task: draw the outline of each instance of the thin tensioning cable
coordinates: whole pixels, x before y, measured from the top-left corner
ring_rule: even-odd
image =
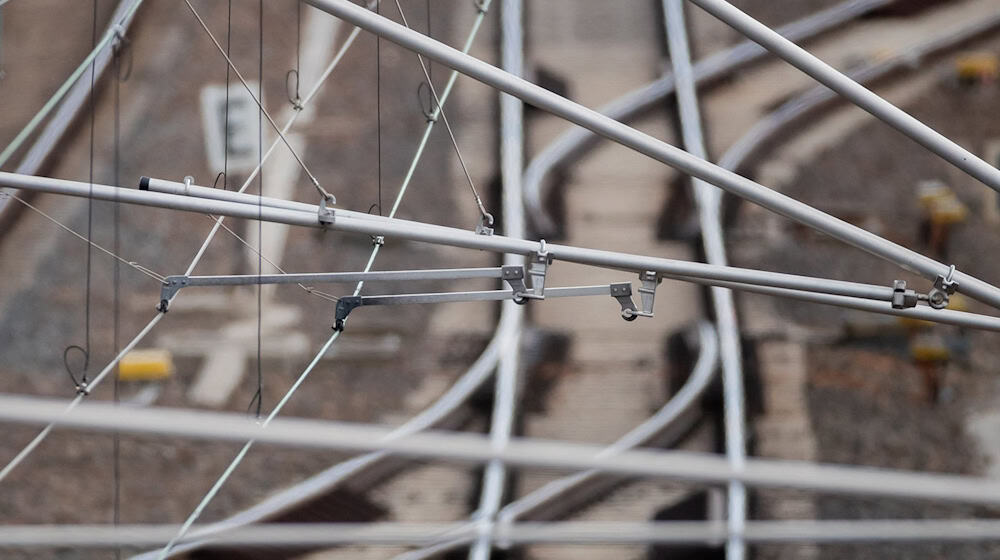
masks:
[[[113,184],[120,185],[121,166],[120,115],[121,95],[120,86],[122,81],[127,78],[121,75],[121,61],[123,49],[127,48],[124,37],[119,36],[117,43],[113,43],[113,68],[114,72],[113,105]],[[116,431],[113,435],[113,497],[113,523],[117,528],[121,519],[121,447],[120,434]],[[120,261],[116,259],[113,264],[113,346],[115,355],[120,351]],[[120,253],[121,242],[120,213],[120,202],[116,194],[113,209],[113,250],[115,254]],[[117,404],[120,400],[120,378],[116,374],[113,381],[113,401]],[[120,546],[115,546],[115,560],[121,560],[122,550]]]
[[[376,117],[377,159],[377,180],[378,214],[382,216],[382,138],[381,134],[382,130],[381,123],[381,36],[376,35]],[[380,3],[376,5],[376,13],[380,14]]]
[[[230,68],[227,61],[226,67],[225,90],[225,105],[224,128],[223,134],[224,144],[223,189],[228,191],[228,160],[229,138],[230,95]],[[231,52],[232,10],[232,0],[228,0],[227,13],[227,24],[226,55],[229,56]]]
[[[455,135],[448,119],[446,113],[441,105],[441,101],[432,82],[423,56],[418,53],[417,57],[438,112],[442,118],[454,149],[482,217],[484,225],[493,226],[493,216],[485,208],[482,200],[475,186],[467,165],[458,145]],[[400,15],[403,24],[406,28],[410,29],[399,0],[395,0],[395,4]]]
[[[336,198],[323,188],[318,180],[291,145],[280,128],[273,119],[269,113],[263,106],[260,100],[254,94],[248,83],[222,47],[201,16],[189,0],[185,0],[186,5],[222,56],[226,59],[227,63],[240,81],[256,104],[263,115],[276,132],[281,140],[289,150],[324,200],[333,202]]]
[[[258,78],[258,95],[261,102],[259,106],[258,117],[258,178],[258,213],[257,224],[258,234],[257,238],[258,246],[257,255],[258,259],[258,279],[262,275],[263,261],[262,249],[263,239],[262,203],[263,197],[263,102],[264,98],[263,49],[264,36],[263,31],[264,25],[263,0],[258,1]],[[258,280],[257,289],[257,328],[256,367],[256,389],[249,407],[255,406],[255,418],[260,419],[262,406],[262,326],[263,286]]]

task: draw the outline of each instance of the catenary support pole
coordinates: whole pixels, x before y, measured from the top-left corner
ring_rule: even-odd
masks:
[[[704,10],[855,104],[989,187],[1000,192],[1000,171],[925,124],[824,62],[724,0],[688,0]]]
[[[560,96],[355,5],[348,0],[304,0],[315,7],[461,72],[477,80],[515,96],[523,100],[688,174],[706,181],[734,194],[920,274],[931,280],[948,273],[948,266],[908,249],[715,165]],[[1000,289],[960,271],[954,274],[961,292],[1000,309]]]

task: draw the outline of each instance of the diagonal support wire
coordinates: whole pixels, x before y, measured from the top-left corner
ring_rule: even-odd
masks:
[[[250,439],[244,446],[213,486],[186,520],[177,534],[160,552],[158,556],[160,560],[167,558],[173,548],[184,536],[245,457],[255,441]],[[268,425],[298,389],[321,358],[344,331],[336,329],[312,361],[282,398],[265,420],[264,426]],[[412,172],[423,153],[428,135],[434,122],[429,122],[424,136],[418,147],[411,168],[394,202],[389,218],[393,218],[406,192],[406,187],[412,177]],[[375,242],[363,272],[369,273],[383,244]],[[466,46],[466,51],[471,45],[472,38],[482,22],[482,17],[477,19]],[[353,295],[358,297],[364,287],[364,280],[357,282]],[[434,93],[437,104],[437,109],[443,117],[443,100]],[[447,93],[457,77],[457,73],[453,72],[448,84]],[[481,15],[486,13],[482,10]]]
[[[143,340],[164,315],[160,313],[152,318],[125,347],[87,386],[92,390],[97,387],[127,353]],[[0,471],[0,483],[36,449],[58,423],[54,421],[48,425],[10,460]],[[316,96],[326,80],[337,66],[360,32],[356,26],[350,34],[301,104],[306,105]],[[220,215],[186,270],[185,274],[191,274],[201,259],[223,223],[223,219]],[[260,163],[250,174],[238,192],[244,192],[259,172],[263,164],[271,155],[281,140],[276,140],[265,153]],[[286,133],[302,113],[294,110],[282,131]],[[78,395],[66,406],[66,413],[70,412],[82,402],[84,395]],[[57,104],[60,97],[65,93],[60,88],[46,104],[46,107]],[[128,13],[130,18],[142,0],[136,0]],[[64,87],[68,88],[75,79],[71,76]],[[93,54],[97,53],[99,49],[95,49]]]
[[[333,204],[337,201],[334,196],[324,189],[297,152],[288,141],[281,127],[279,127],[258,98],[253,92],[249,85],[224,49],[189,0],[185,0],[186,5],[231,68],[268,121],[310,180],[323,199]]]

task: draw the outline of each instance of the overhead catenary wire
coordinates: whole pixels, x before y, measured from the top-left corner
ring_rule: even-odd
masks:
[[[882,121],[888,124],[930,151],[995,191],[1000,192],[1000,171],[977,156],[865,87],[751,17],[725,0],[688,0],[697,6],[731,27]]]
[[[262,101],[255,95],[249,85],[220,44],[200,15],[189,0],[185,0],[185,3],[198,22],[231,68],[233,72],[244,86],[249,95],[258,107],[260,111],[268,121],[309,179],[324,200],[331,202],[335,202],[335,197],[324,188],[286,138],[282,128],[278,126],[269,113],[263,106]]]
[[[462,154],[451,125],[432,81],[427,67],[422,56],[417,53],[417,58],[436,107],[434,115],[442,118],[451,143],[481,215],[483,226],[493,226],[493,216],[486,210],[482,200],[476,188],[467,164]],[[394,0],[405,29],[410,29],[399,0]]]
[[[481,354],[461,377],[435,403],[394,430],[392,435],[402,435],[415,433],[433,426],[470,396],[474,390],[484,382],[498,361],[502,349],[506,349],[516,331],[515,316],[510,306],[503,306],[495,334]],[[298,501],[308,499],[330,489],[353,475],[372,467],[389,456],[383,452],[372,452],[334,465],[286,492],[279,492],[256,505],[227,519],[190,532],[190,538],[199,539],[216,532],[222,528],[242,525],[261,519]],[[401,184],[390,215],[395,215],[425,149],[430,135],[437,121],[436,117],[427,119],[423,134]],[[463,46],[463,52],[469,51],[488,13],[491,0],[484,0],[477,8],[473,22]],[[458,71],[451,71],[441,97],[441,104],[445,103],[450,95],[459,75]],[[197,547],[200,541],[184,543],[174,548],[175,553]],[[360,28],[354,28],[348,42],[360,33]],[[139,558],[154,558],[153,554],[145,554]],[[439,110],[436,106],[432,111],[432,117]],[[157,184],[155,180],[150,180],[151,187]],[[309,206],[310,211],[315,211],[315,207]]]
[[[685,152],[676,147],[661,141],[510,74],[359,7],[346,0],[305,0],[314,6],[378,34],[406,48],[423,54],[493,87],[514,95],[536,106],[607,137],[687,174],[700,178],[777,213],[800,222],[840,240],[916,272],[931,280],[949,273],[949,267],[796,200]],[[959,291],[995,307],[1000,307],[1000,289],[963,272],[954,272]]]
[[[543,234],[554,231],[556,225],[542,202],[542,188],[545,178],[555,170],[564,167],[573,158],[577,157],[601,138],[594,132],[585,128],[571,126],[535,155],[528,164],[524,174],[524,193],[526,208],[538,231]],[[816,37],[888,4],[892,0],[847,0],[777,28],[776,32],[793,41],[800,41]],[[631,122],[647,111],[662,104],[665,99],[675,91],[675,76],[670,72],[665,72],[661,77],[626,93],[599,108],[599,112],[617,121]],[[766,56],[769,51],[746,38],[740,43],[707,56],[693,65],[694,80],[699,84],[718,80]]]
[[[887,302],[870,301],[853,295],[843,296],[838,292],[864,293],[870,290],[881,292],[883,287],[824,279],[810,279],[786,274],[637,255],[547,243],[547,251],[552,259],[612,269],[653,272],[669,278],[803,299],[810,298],[869,311],[991,330],[1000,330],[1000,318],[945,309],[931,309],[923,306],[895,309]],[[497,235],[479,235],[470,231],[440,226],[431,227],[394,218],[373,216],[362,213],[339,212],[333,224],[319,222],[316,213],[266,206],[260,209],[255,205],[187,196],[95,185],[94,196],[108,200],[118,195],[122,202],[201,213],[256,219],[260,211],[263,220],[307,227],[338,230],[371,236],[385,236],[458,247],[524,255],[534,254],[542,249],[541,243]],[[88,187],[85,183],[0,172],[0,185],[86,197]],[[225,191],[207,190],[222,195]]]
[[[3,150],[0,154],[0,167],[6,164],[10,157],[17,152],[38,126],[59,103],[66,94],[92,63],[109,45],[116,35],[118,31],[124,27],[123,23],[130,21],[144,0],[135,0],[132,4],[126,9],[115,25],[110,25],[102,38],[92,49],[84,59],[42,107]]]
[[[89,384],[90,389],[95,389],[108,372],[118,364],[125,354],[141,342],[163,317],[162,313],[154,316],[136,335]],[[360,28],[355,28],[338,50],[306,97],[302,104],[308,104],[314,98],[360,33]],[[0,483],[25,460],[51,432],[56,423],[52,423],[46,427],[11,459],[0,471]],[[187,268],[186,274],[191,274],[200,261],[212,240],[223,224],[221,216],[215,223]],[[36,116],[40,120],[51,109],[49,105],[55,106],[65,92],[61,87]],[[126,11],[120,21],[130,21],[142,0],[136,0]],[[237,192],[241,193],[246,190],[258,173],[259,168],[255,168],[250,174]],[[291,114],[282,131],[287,132],[301,113],[297,111]],[[82,400],[84,395],[78,395],[65,406],[67,411],[73,410]],[[263,161],[267,160],[280,143],[280,139],[276,139],[264,154]],[[77,79],[72,75],[64,86],[66,90]],[[74,73],[77,77],[86,64],[82,64]],[[99,52],[100,48],[91,53],[95,56]],[[31,122],[25,129],[30,133]],[[62,226],[67,230],[81,238],[83,237]]]
[[[182,539],[190,528],[235,470],[242,462],[254,443],[252,439],[247,442],[211,488],[188,517],[177,534],[160,552],[158,556],[161,560],[167,557],[174,545]],[[311,362],[303,371],[261,424],[265,426],[273,420],[306,379],[319,361],[339,337],[343,330],[335,330],[333,334],[329,337]],[[370,271],[383,244],[379,242],[373,242],[373,247],[364,269],[364,273]],[[401,188],[389,217],[392,218],[406,190]],[[357,296],[361,293],[364,282],[357,282],[353,295]],[[264,208],[258,200],[258,220]],[[443,116],[443,107],[438,99],[439,110]],[[422,153],[422,145],[416,157],[417,160]],[[458,152],[457,142],[454,146]]]

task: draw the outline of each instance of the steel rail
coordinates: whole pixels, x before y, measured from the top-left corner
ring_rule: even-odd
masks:
[[[545,236],[555,231],[556,225],[542,203],[542,187],[546,177],[554,170],[566,165],[570,159],[582,156],[585,151],[596,144],[602,138],[586,128],[572,126],[544,148],[529,162],[523,179],[526,208],[539,233]],[[849,0],[778,28],[776,32],[793,41],[809,40],[890,3],[891,0]],[[675,76],[667,71],[658,79],[625,94],[598,109],[599,112],[617,121],[630,122],[649,110],[661,105],[664,100],[675,91]],[[693,68],[694,79],[700,85],[718,80],[733,73],[744,66],[764,58],[769,52],[749,39],[711,55],[697,62]]]
[[[750,543],[800,543],[835,544],[865,542],[879,543],[906,542],[910,543],[979,541],[994,542],[1000,539],[1000,521],[988,519],[878,519],[874,520],[804,520],[748,521],[744,537]],[[249,547],[269,547],[310,548],[341,545],[422,545],[444,534],[458,534],[465,543],[474,537],[474,529],[469,523],[432,523],[377,522],[373,523],[274,523],[253,525],[224,532],[204,544],[204,548]],[[496,540],[504,539],[514,545],[543,544],[712,544],[729,537],[724,525],[708,521],[663,521],[643,522],[572,521],[568,522],[525,522],[497,526],[491,533]],[[176,527],[171,525],[135,524],[114,526],[95,524],[81,525],[0,525],[0,548],[105,548],[109,546],[147,546],[161,544]],[[208,526],[195,526],[196,531]]]
[[[746,459],[746,425],[741,344],[733,294],[726,288],[711,286],[710,293],[719,335],[722,367],[724,439],[726,455],[734,469],[741,469]],[[663,0],[664,28],[676,85],[676,100],[684,148],[694,156],[707,160],[708,155],[702,130],[701,116],[692,66],[682,0]],[[720,191],[698,178],[691,178],[698,214],[706,262],[717,265],[727,265],[727,259],[718,201]],[[741,483],[733,481],[727,487],[727,520],[730,535],[726,544],[726,556],[728,560],[741,560],[746,557],[746,548],[742,536],[747,514],[747,491]]]
[[[449,80],[444,96],[438,98],[422,60],[420,62],[437,106],[432,113],[435,118],[429,121],[425,129],[425,133],[411,161],[411,173],[408,173],[396,197],[388,218],[394,218],[412,177],[412,171],[420,160],[427,143],[431,128],[436,121],[436,116],[440,114],[451,136],[451,128],[443,111],[444,103],[457,78],[457,74],[453,73]],[[231,474],[242,461],[255,440],[249,440],[209,491],[188,518],[177,535],[160,551],[158,556],[161,560],[167,557],[176,542],[184,536],[187,531]],[[268,416],[265,424],[271,422],[283,406],[306,378],[318,359],[337,338],[343,329],[346,316],[342,318],[339,315],[341,300],[338,304],[338,315],[335,325],[335,332],[328,340],[321,351],[284,396]],[[478,15],[467,39],[463,52],[468,51],[491,3],[487,0],[476,4]],[[384,243],[379,237],[373,237],[373,247],[368,260],[364,268],[364,272],[369,272]],[[359,281],[352,296],[358,297],[364,285],[364,281]],[[325,198],[323,205],[325,210],[325,202],[336,202],[321,189]],[[458,147],[452,134],[452,141],[459,158]],[[397,0],[396,4],[402,17],[402,9]],[[331,216],[323,211],[321,216]],[[320,218],[321,223],[326,223],[326,219]],[[463,169],[468,173],[463,162]],[[260,215],[261,207],[257,207]],[[352,33],[352,39],[357,34]]]
[[[699,340],[699,355],[685,384],[665,404],[658,412],[602,450],[601,455],[605,456],[644,445],[660,443],[662,438],[677,427],[678,420],[688,413],[710,383],[718,362],[718,344],[714,328],[707,322],[701,322],[698,326]],[[600,471],[590,470],[559,478],[506,505],[498,512],[495,525],[509,526],[528,513],[536,512],[547,504],[557,504],[563,508],[572,508],[587,499],[580,495],[585,493],[587,498],[603,489],[608,485],[618,483],[620,479],[601,477]],[[436,557],[441,553],[464,546],[469,543],[469,538],[451,535],[447,540],[443,539],[429,546],[398,555],[393,560],[425,560]],[[509,548],[514,543],[499,540],[498,546]],[[545,516],[550,519],[559,514]],[[582,489],[589,484],[593,486]]]
[[[504,234],[510,237],[525,238],[521,179],[524,155],[523,105],[520,99],[500,93],[500,162]],[[509,442],[515,427],[515,419],[520,393],[520,344],[524,318],[524,310],[512,301],[504,301],[504,310],[511,315],[512,330],[506,348],[501,351],[497,369],[492,413],[490,421],[490,441],[497,448],[501,448]],[[482,522],[478,536],[469,551],[468,560],[486,560],[492,555],[492,524],[504,500],[508,477],[507,467],[501,461],[495,460],[488,463],[484,469],[479,504],[472,518]],[[502,0],[500,19],[501,66],[516,77],[523,74],[523,0]],[[520,255],[504,254],[504,265],[523,264],[525,259]]]
[[[602,457],[603,446],[532,438],[513,438],[500,449],[485,435],[454,432],[426,432],[393,438],[391,426],[302,419],[275,418],[265,429],[244,414],[165,408],[122,408],[110,403],[85,402],[67,413],[64,400],[0,396],[0,420],[28,424],[49,423],[58,419],[60,427],[106,432],[118,430],[124,433],[241,442],[252,440],[279,446],[350,451],[386,451],[406,457],[465,463],[483,463],[497,459],[509,466],[578,470],[596,469],[609,474],[674,479],[714,485],[736,479],[749,486],[798,489],[843,494],[934,500],[947,503],[1000,504],[1000,481],[991,478],[783,460],[748,458],[744,469],[734,470],[724,457],[705,453],[656,450],[629,450]]]
[[[850,72],[849,77],[861,84],[868,84],[887,77],[895,72],[911,70],[918,66],[923,60],[945,50],[953,48],[979,36],[1000,28],[1000,13],[969,23],[959,24],[936,35],[925,42]],[[821,84],[787,101],[759,121],[727,150],[719,160],[719,165],[734,172],[738,171],[756,150],[786,127],[824,104],[838,99],[836,93]]]
[[[203,199],[107,186],[31,176],[23,176],[0,172],[0,185],[86,197],[89,191],[97,199],[116,199],[122,202],[186,211],[268,221],[369,235],[381,235],[437,244],[496,252],[529,255],[545,250],[553,259],[605,268],[635,271],[652,271],[664,277],[705,284],[762,292],[766,288],[773,294],[789,295],[803,294],[798,300],[811,296],[827,296],[823,301],[842,301],[858,309],[862,298],[837,293],[843,286],[864,293],[869,287],[863,284],[839,283],[835,289],[828,289],[824,286],[812,286],[811,292],[799,291],[796,284],[775,285],[776,273],[711,265],[554,244],[548,244],[496,235],[488,236],[452,228],[435,229],[411,226],[401,220],[386,218],[380,221],[353,218],[345,216],[336,218],[333,223],[322,223],[316,214],[268,207],[256,207],[246,204]],[[888,306],[871,305],[866,310],[997,331],[1000,318],[970,313],[922,308],[894,309]],[[780,275],[782,281],[797,278],[792,275]],[[837,281],[818,279],[825,284]]]
[[[348,0],[305,0],[313,6],[379,35],[409,50],[413,50],[482,82],[593,131],[687,174],[706,181],[773,211],[924,276],[932,280],[949,273],[948,266],[878,236],[704,160],[560,96],[355,5]],[[1000,307],[1000,289],[965,273],[954,272],[960,291],[991,306]]]
[[[193,538],[227,527],[237,526],[257,521],[285,510],[301,502],[317,496],[352,478],[357,478],[378,468],[386,469],[388,453],[372,452],[337,464],[286,490],[270,496],[258,504],[201,530]],[[408,434],[442,423],[458,409],[487,378],[498,361],[501,349],[505,349],[513,327],[511,319],[517,311],[504,305],[494,336],[479,357],[459,379],[431,406],[399,427],[395,433]],[[437,104],[428,116],[428,121],[389,215],[394,217],[413,177],[443,105],[449,97],[460,73],[452,71]],[[143,178],[141,188],[186,194],[199,190],[201,196],[246,202],[241,191],[235,198],[229,198],[229,192],[218,198],[219,190]],[[489,10],[491,0],[484,0],[476,4],[477,12],[463,47],[463,53],[469,50]],[[301,209],[301,204],[290,201],[272,201],[277,208]],[[198,547],[198,542],[188,542],[173,549],[171,555]],[[340,214],[346,213],[360,219],[373,218],[368,214],[338,210]],[[345,43],[349,44],[361,31],[355,27]],[[271,204],[266,200],[254,198],[252,204]],[[145,553],[138,558],[153,557],[154,553]],[[435,228],[440,227],[424,223],[426,227]],[[312,206],[311,211],[315,212],[318,207]]]
[[[980,158],[894,105],[767,27],[724,0],[688,0],[821,83],[905,135],[959,169],[1000,193],[1000,171]]]

